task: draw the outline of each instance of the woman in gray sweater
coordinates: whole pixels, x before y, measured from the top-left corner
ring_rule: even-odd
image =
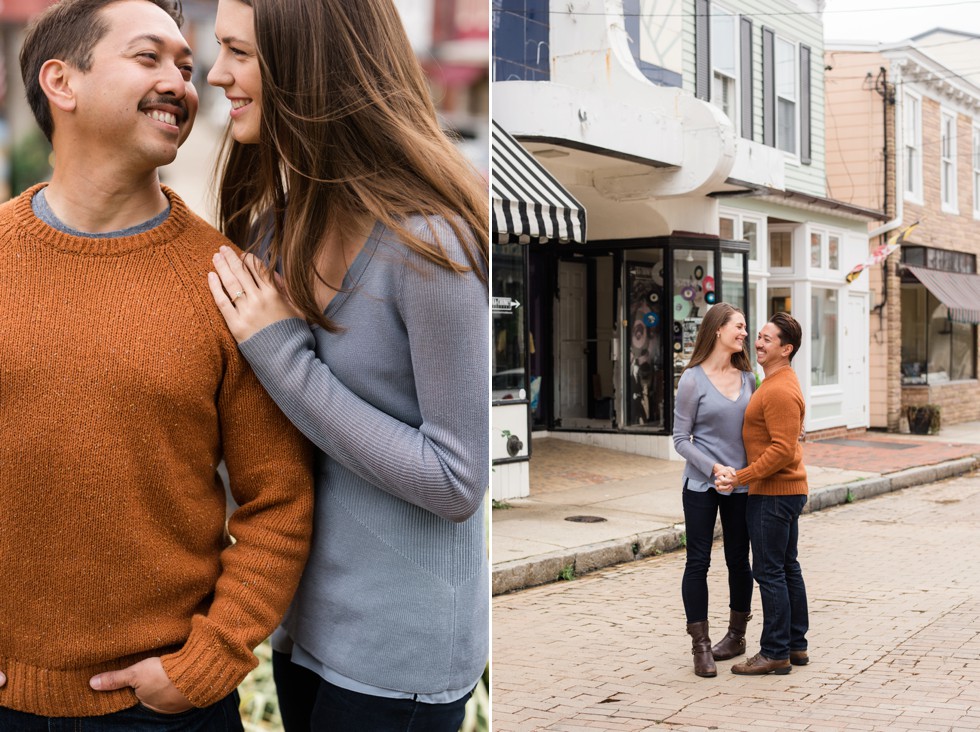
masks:
[[[216,27],[220,53],[208,79],[232,101],[220,192],[221,225],[233,242],[257,242],[262,260],[221,251],[209,276],[214,301],[260,380],[286,415],[318,447],[315,526],[310,558],[291,608],[273,640],[275,673],[285,729],[291,730],[424,730],[456,732],[463,717],[463,708],[488,659],[489,589],[484,510],[488,477],[488,208],[485,187],[438,126],[426,82],[391,0],[350,1],[219,0]],[[280,273],[270,274],[264,262],[274,263]]]
[[[686,563],[682,583],[682,595],[692,647],[695,674],[713,678],[717,673],[715,660],[725,660],[745,652],[745,631],[750,615],[753,581],[749,560],[749,540],[746,521],[747,486],[715,487],[715,478],[727,465],[739,469],[747,464],[742,437],[743,416],[756,384],[748,356],[746,323],[743,311],[720,301],[710,308],[699,327],[692,356],[680,379],[675,400],[673,439],[676,450],[687,462],[684,473],[683,502],[686,538]],[[728,573],[730,618],[728,634],[712,648],[708,627],[708,592],[707,581],[716,517],[720,512]]]

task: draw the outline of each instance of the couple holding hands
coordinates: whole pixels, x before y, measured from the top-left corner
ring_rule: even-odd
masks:
[[[807,500],[808,487],[800,443],[806,406],[791,362],[803,341],[800,324],[787,313],[777,313],[761,328],[755,342],[757,360],[766,377],[757,388],[746,345],[748,336],[744,312],[728,303],[716,303],[701,322],[692,356],[679,381],[675,402],[673,438],[676,449],[685,460],[683,499],[688,554],[682,582],[682,594],[692,646],[695,675],[716,677],[716,660],[728,660],[746,652],[745,633],[751,614],[753,579],[758,582],[764,612],[760,653],[731,667],[733,673],[742,675],[787,674],[793,665],[807,665],[808,612],[805,585],[797,556],[799,516]],[[730,619],[727,634],[713,647],[709,636],[707,579],[716,517],[720,512],[730,595]]]

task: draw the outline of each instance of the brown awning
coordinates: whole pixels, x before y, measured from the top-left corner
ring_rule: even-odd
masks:
[[[980,324],[980,275],[956,273],[913,266],[905,264],[905,269],[912,274],[934,295],[948,308],[950,320],[965,323]]]

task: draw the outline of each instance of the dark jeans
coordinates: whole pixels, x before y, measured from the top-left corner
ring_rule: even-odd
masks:
[[[391,699],[346,690],[326,681],[311,671],[292,662],[289,655],[276,652],[273,656],[273,669],[285,732],[451,732],[458,732],[463,720],[469,695],[459,700],[444,704],[429,704],[410,699]]]
[[[238,709],[239,697],[236,691],[223,700],[209,707],[190,710],[172,715],[157,713],[139,705],[118,712],[94,717],[48,718],[0,707],[0,732],[244,732]]]
[[[763,625],[761,639],[761,651],[764,656],[778,660],[788,659],[790,651],[807,650],[808,613],[806,591],[801,569],[798,559],[799,516],[808,498],[804,495],[775,496],[753,495],[748,498],[747,515],[753,555],[753,572],[759,586],[763,610]]]
[[[724,495],[711,488],[704,492],[692,491],[685,487],[683,494],[686,540],[686,561],[682,584],[682,596],[688,623],[702,622],[708,618],[708,596],[707,575],[710,565],[716,515],[720,512],[721,518],[730,597],[729,606],[732,611],[747,612],[751,609],[753,581],[749,560],[749,538],[746,521],[746,493]]]

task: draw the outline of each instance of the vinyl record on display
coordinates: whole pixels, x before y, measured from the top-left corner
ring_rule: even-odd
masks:
[[[696,280],[701,280],[704,275],[704,271],[703,266],[699,265],[694,268],[694,276]]]
[[[707,292],[715,290],[715,279],[709,275],[704,278],[702,282],[702,286],[703,290]]]
[[[682,333],[682,327],[680,322],[673,322],[673,332],[675,336],[679,337]]]
[[[651,304],[655,304],[659,303],[660,299],[660,292],[653,291],[648,295],[647,299]]]
[[[691,303],[681,295],[675,295],[673,301],[673,311],[675,320],[683,320],[688,317],[691,311]]]
[[[692,286],[686,286],[681,289],[681,297],[685,300],[691,302],[695,299],[696,295],[696,289]]]
[[[651,311],[647,313],[643,316],[643,321],[647,327],[657,327],[659,323],[659,317],[657,313]]]
[[[673,350],[676,352],[680,352],[682,349],[682,345],[680,341],[674,341],[673,346]]]
[[[714,304],[716,301],[716,295],[714,291],[710,291],[705,294],[705,302],[710,305]]]

